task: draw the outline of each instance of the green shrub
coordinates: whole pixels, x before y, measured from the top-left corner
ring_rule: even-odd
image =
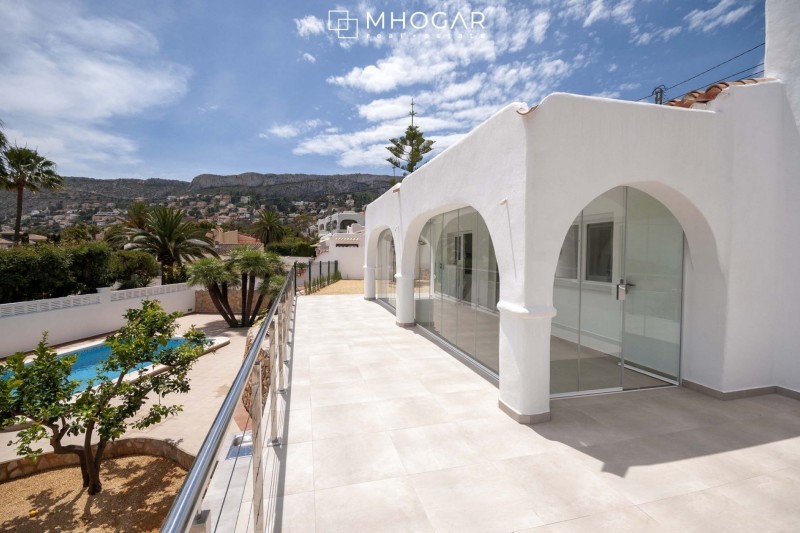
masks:
[[[72,293],[76,288],[75,278],[71,269],[72,257],[67,248],[43,244],[35,246],[18,246],[8,249],[0,250],[0,303],[5,303],[66,296]]]
[[[267,251],[271,251],[283,256],[314,257],[315,254],[314,249],[309,243],[301,239],[295,238],[290,239],[286,239],[280,242],[268,244],[266,248]]]
[[[159,265],[155,258],[150,254],[144,251],[126,250],[120,250],[112,253],[110,264],[112,281],[119,283],[119,290],[147,287],[153,278],[159,275]]]
[[[110,265],[112,253],[110,246],[103,242],[84,242],[75,245],[66,247],[72,259],[71,268],[76,284],[75,290],[82,294],[97,292],[97,288],[109,286],[113,281]]]

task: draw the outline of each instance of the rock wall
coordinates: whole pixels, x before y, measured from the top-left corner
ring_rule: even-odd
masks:
[[[217,314],[218,312],[214,306],[207,290],[199,290],[195,292],[195,303],[194,312],[199,313]],[[230,289],[228,292],[228,300],[235,314],[239,314],[241,309],[241,289]]]
[[[136,455],[146,455],[163,457],[175,462],[188,471],[194,460],[194,456],[186,452],[175,445],[166,441],[142,437],[134,437],[109,442],[104,453],[104,459]],[[79,465],[78,455],[66,454],[44,453],[35,462],[28,458],[22,458],[0,463],[0,483],[53,469]]]

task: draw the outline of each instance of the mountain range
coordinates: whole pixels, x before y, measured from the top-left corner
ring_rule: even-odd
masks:
[[[64,188],[56,192],[43,191],[36,194],[26,192],[24,199],[24,213],[35,209],[42,210],[50,206],[89,203],[128,203],[140,197],[149,202],[163,201],[168,196],[231,194],[240,194],[244,195],[257,193],[264,198],[287,198],[293,200],[315,200],[328,195],[337,195],[364,192],[382,193],[390,187],[393,176],[356,173],[328,175],[310,174],[284,174],[247,172],[242,174],[232,175],[200,174],[189,181],[158,179],[97,179],[85,177],[64,177]],[[0,217],[12,215],[15,210],[15,195],[8,192],[0,192]]]

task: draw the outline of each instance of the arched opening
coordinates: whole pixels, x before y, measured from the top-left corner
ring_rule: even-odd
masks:
[[[346,231],[348,227],[356,223],[356,221],[351,219],[345,219],[341,221],[340,226],[340,230],[344,232],[345,231]]]
[[[553,303],[558,312],[552,323],[550,359],[551,378],[550,391],[555,396],[590,392],[641,389],[679,383],[680,375],[684,250],[684,232],[679,222],[666,206],[648,194],[630,187],[616,187],[595,199],[580,212],[567,232],[559,256],[553,284]]]
[[[375,277],[376,291],[376,298],[382,301],[393,308],[396,308],[396,256],[395,245],[391,230],[385,228],[378,237]]]
[[[478,212],[469,206],[434,216],[424,225],[417,243],[415,274],[415,319],[417,324],[445,340],[494,374],[499,374],[499,315],[497,309],[499,294],[499,276],[494,247],[487,226]]]

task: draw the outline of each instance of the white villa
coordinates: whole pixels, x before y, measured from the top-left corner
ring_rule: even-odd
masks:
[[[316,228],[319,237],[331,233],[341,233],[346,232],[348,227],[354,224],[364,226],[365,222],[365,216],[363,212],[346,211],[333,214],[321,219],[317,220]]]
[[[549,95],[538,106],[512,103],[368,206],[366,213],[365,298],[381,301],[395,313],[398,326],[420,326],[491,380],[499,383],[499,407],[522,424],[549,420],[552,397],[629,390],[679,384],[724,399],[775,392],[800,398],[800,286],[794,281],[800,262],[800,38],[800,9],[795,1],[767,1],[765,78],[716,84],[663,106],[558,93]]]

